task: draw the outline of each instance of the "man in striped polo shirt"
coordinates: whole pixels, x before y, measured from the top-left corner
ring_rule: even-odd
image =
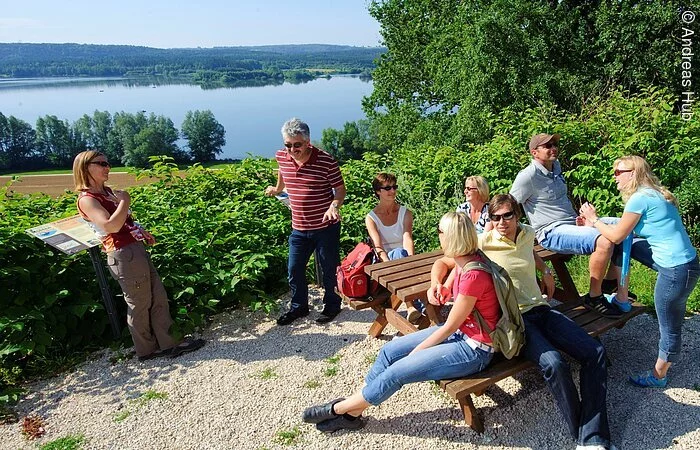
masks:
[[[278,151],[275,156],[279,166],[277,184],[266,188],[265,195],[272,196],[279,195],[286,188],[289,198],[292,215],[292,232],[289,237],[288,276],[291,294],[290,310],[277,320],[277,325],[286,325],[299,318],[307,316],[309,312],[306,267],[312,253],[316,250],[323,273],[323,283],[325,291],[323,302],[325,307],[315,322],[322,323],[330,322],[340,312],[341,300],[335,291],[336,285],[335,273],[340,261],[339,254],[340,222],[339,208],[342,204],[346,194],[344,183],[338,164],[328,153],[311,145],[309,128],[307,124],[298,119],[294,118],[284,123],[281,130],[285,148]]]

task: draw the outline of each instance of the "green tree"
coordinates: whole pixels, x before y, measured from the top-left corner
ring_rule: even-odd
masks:
[[[119,137],[123,139],[124,152],[122,161],[125,165],[137,167],[147,167],[151,156],[162,155],[174,157],[176,161],[183,161],[186,157],[176,144],[178,137],[178,131],[174,126],[172,120],[163,116],[156,116],[152,114],[146,119],[144,113],[139,113],[133,117],[124,116],[122,120],[124,124],[118,131]],[[115,129],[117,128],[115,120]]]
[[[87,147],[94,149],[107,154],[108,158],[115,161],[119,161],[122,155],[115,155],[109,154],[109,133],[112,128],[112,118],[109,112],[105,111],[95,111],[92,117],[86,114],[81,117],[73,124],[73,128],[76,134],[80,134],[83,138]]]
[[[379,21],[383,38],[389,52],[380,56],[378,67],[373,73],[374,92],[363,104],[367,117],[378,122],[378,135],[383,146],[398,146],[416,130],[420,138],[429,129],[433,140],[460,147],[470,142],[481,142],[492,134],[492,118],[506,107],[522,109],[550,102],[569,112],[578,112],[589,99],[622,85],[633,93],[650,84],[672,88],[679,81],[680,53],[676,39],[681,29],[677,3],[671,1],[559,0],[516,1],[446,0],[373,0],[369,8],[371,15]],[[424,122],[431,122],[427,129],[421,129]]]
[[[70,125],[67,120],[62,121],[53,115],[48,115],[37,119],[36,127],[36,148],[41,157],[45,158],[51,164],[58,167],[68,167],[72,164],[72,160],[75,155],[84,148],[84,144],[81,138],[73,132]]]
[[[224,127],[216,120],[213,114],[210,110],[198,111],[188,111],[181,127],[183,137],[188,140],[189,153],[192,160],[196,162],[204,162],[216,159],[216,156],[222,152],[222,147],[226,144]]]
[[[35,132],[29,124],[13,116],[7,117],[0,112],[0,168],[7,169],[24,168],[27,163],[33,155],[34,151]]]
[[[342,130],[337,130],[330,128],[324,129],[322,133],[321,146],[332,155],[341,163],[353,159],[360,159],[365,152],[371,150],[371,145],[370,126],[368,120],[361,120],[356,122],[346,122]]]

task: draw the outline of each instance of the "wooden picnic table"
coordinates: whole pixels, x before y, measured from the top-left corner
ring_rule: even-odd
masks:
[[[442,256],[443,252],[439,250],[390,261],[373,264],[365,267],[365,271],[373,281],[377,282],[381,287],[379,293],[366,302],[356,300],[348,302],[353,309],[361,309],[370,307],[378,314],[368,333],[377,338],[389,322],[402,333],[415,331],[415,327],[397,312],[403,303],[420,299],[426,306],[428,320],[419,323],[419,328],[424,328],[439,322],[437,309],[428,304],[426,293],[430,285],[430,274],[433,263]],[[579,295],[565,263],[572,255],[563,255],[549,251],[538,245],[535,248],[542,259],[551,263],[559,283],[555,292],[555,298],[562,301],[579,300]]]

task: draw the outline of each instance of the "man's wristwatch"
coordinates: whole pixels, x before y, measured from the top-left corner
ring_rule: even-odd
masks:
[[[331,202],[331,207],[337,210],[338,208],[339,210],[339,208],[338,204],[333,202],[332,204]]]
[[[547,267],[543,272],[543,275],[552,275],[551,269]]]

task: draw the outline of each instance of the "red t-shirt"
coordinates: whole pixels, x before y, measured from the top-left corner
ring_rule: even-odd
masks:
[[[323,221],[323,215],[328,209],[334,197],[332,189],[342,186],[344,182],[337,163],[332,156],[316,147],[312,147],[312,152],[308,161],[300,166],[285,149],[279,150],[275,155],[279,168],[279,175],[284,182],[289,197],[292,216],[292,227],[297,230],[303,231],[316,230],[326,227],[331,223]]]
[[[458,293],[477,298],[474,308],[478,310],[484,318],[491,329],[495,328],[497,322],[501,315],[500,307],[491,275],[481,270],[471,270],[467,272],[462,272],[461,267],[457,267],[457,272],[453,286],[453,298],[457,299]],[[477,341],[490,345],[492,341],[490,337],[485,330],[481,330],[478,323],[473,314],[470,314],[465,321],[459,328],[465,335]]]

